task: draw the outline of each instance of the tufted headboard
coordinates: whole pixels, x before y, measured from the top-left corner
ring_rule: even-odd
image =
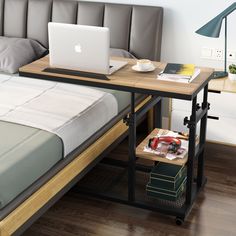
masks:
[[[106,3],[86,2],[62,0],[0,0],[0,35],[11,37],[25,37],[37,40],[46,47],[48,47],[48,38],[47,25],[48,21],[67,23],[100,26],[105,26],[110,28],[111,36],[111,47],[124,49],[129,51],[139,58],[148,58],[152,60],[160,60],[160,52],[162,33],[163,9],[159,7],[136,6]]]

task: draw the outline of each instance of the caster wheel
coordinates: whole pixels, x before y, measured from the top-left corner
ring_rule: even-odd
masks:
[[[184,222],[184,220],[180,218],[176,218],[176,225],[177,225],[181,226]]]

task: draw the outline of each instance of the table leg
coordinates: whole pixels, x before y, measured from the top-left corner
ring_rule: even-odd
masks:
[[[193,186],[194,168],[195,148],[196,130],[196,126],[197,124],[196,119],[197,101],[197,97],[195,97],[192,102],[192,113],[190,117],[190,120],[188,124],[189,132],[189,142],[188,153],[187,172],[187,177],[186,196],[186,203],[189,205],[191,205],[193,200]]]
[[[135,93],[132,92],[131,95],[131,111],[129,117],[129,157],[128,176],[128,200],[131,202],[135,201],[135,192],[136,176],[135,172],[136,160],[136,123],[135,104]]]
[[[160,99],[160,101],[155,105],[153,109],[154,111],[154,120],[153,122],[154,128],[162,128],[162,99]]]
[[[154,128],[162,128],[162,99],[160,99],[160,101],[154,106],[153,111],[153,124]],[[160,162],[155,161],[154,164],[155,165],[156,165]]]
[[[204,181],[204,151],[205,147],[202,151],[198,158],[198,162],[197,177],[197,183],[198,187],[201,187]],[[207,113],[206,113],[201,120],[200,129],[200,146],[204,146],[206,141],[206,137],[207,121]],[[203,101],[202,105],[202,109],[204,109],[208,107],[208,85],[206,85],[204,89]]]

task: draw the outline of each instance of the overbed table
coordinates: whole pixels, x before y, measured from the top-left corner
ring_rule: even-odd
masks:
[[[131,112],[124,120],[129,128],[129,149],[128,172],[128,194],[127,199],[121,198],[117,196],[110,196],[104,195],[103,198],[143,208],[157,211],[171,215],[176,216],[176,223],[181,224],[189,213],[197,196],[198,192],[204,187],[206,180],[204,173],[204,154],[207,120],[207,115],[209,107],[208,100],[208,84],[213,76],[213,69],[209,68],[201,68],[201,73],[195,80],[188,84],[170,82],[157,80],[157,74],[161,72],[167,63],[153,62],[156,67],[155,72],[143,73],[139,73],[132,70],[132,66],[137,62],[133,59],[125,59],[128,63],[125,67],[110,76],[102,76],[91,74],[79,74],[72,71],[52,69],[49,68],[49,57],[47,56],[21,68],[19,72],[21,76],[31,77],[41,79],[103,88],[131,92]],[[161,105],[163,97],[180,99],[192,101],[192,109],[189,119],[187,116],[182,120],[189,130],[189,144],[187,166],[187,174],[186,197],[185,203],[179,208],[175,208],[160,204],[156,205],[149,204],[136,200],[135,193],[135,179],[137,166],[136,161],[136,126],[137,120],[152,108],[154,109],[154,127],[162,127],[161,121],[162,117],[161,111],[162,109]],[[135,93],[150,95],[152,99],[136,112],[135,110]],[[200,121],[200,129],[199,142],[197,146],[195,145],[196,131],[196,126]],[[204,90],[202,104],[197,104],[197,96],[201,90]],[[197,161],[197,174],[195,179],[194,172],[194,162]]]

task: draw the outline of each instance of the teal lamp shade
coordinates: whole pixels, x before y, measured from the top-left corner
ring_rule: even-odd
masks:
[[[209,37],[217,38],[220,36],[221,26],[224,19],[225,23],[225,50],[224,67],[224,71],[218,71],[214,73],[214,78],[220,78],[225,77],[228,75],[227,70],[227,59],[226,61],[227,55],[227,16],[231,13],[236,9],[236,2],[235,2],[227,8],[222,12],[215,17],[199,29],[195,32],[198,34]]]
[[[218,38],[220,34],[222,22],[225,18],[226,17],[236,9],[236,2],[235,2],[218,15],[211,20],[199,29],[196,32],[196,33],[204,36]]]
[[[218,38],[220,34],[222,22],[223,19],[219,18],[219,19],[216,17],[196,31],[196,33],[204,36]]]

